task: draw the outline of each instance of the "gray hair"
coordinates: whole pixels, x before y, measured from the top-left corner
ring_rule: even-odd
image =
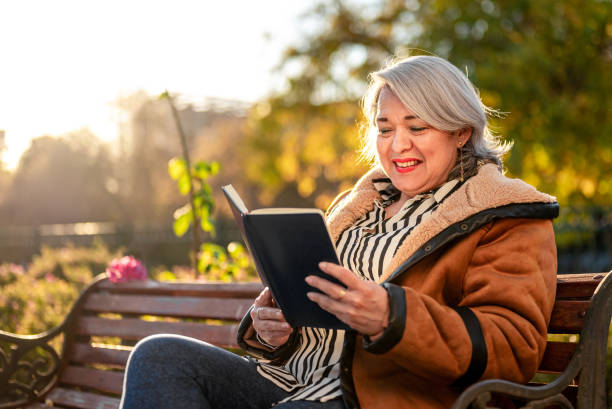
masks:
[[[379,95],[383,87],[388,87],[412,113],[435,128],[444,131],[453,132],[468,128],[472,129],[471,136],[463,148],[463,165],[465,177],[471,176],[477,172],[479,166],[484,163],[496,163],[502,169],[502,157],[511,149],[511,143],[501,141],[489,128],[486,114],[499,116],[498,112],[485,106],[482,102],[476,89],[464,73],[447,61],[437,56],[420,56],[408,57],[394,62],[388,67],[370,74],[370,85],[362,103],[363,113],[367,122],[363,135],[362,158],[371,163],[377,163],[376,145],[377,135],[375,120]],[[460,167],[460,155],[458,155],[457,162],[450,172],[449,180],[459,177]]]

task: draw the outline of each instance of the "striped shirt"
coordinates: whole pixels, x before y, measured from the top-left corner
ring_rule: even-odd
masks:
[[[381,195],[381,199],[376,201],[374,209],[341,234],[336,243],[336,247],[340,263],[365,280],[378,281],[384,270],[395,254],[397,250],[421,221],[430,216],[440,203],[462,184],[455,178],[436,189],[413,197],[407,200],[396,214],[385,220],[385,207],[399,199],[401,192],[394,187],[388,178],[374,179],[374,186]],[[260,360],[257,372],[284,390],[293,394],[278,403],[295,400],[325,401],[341,397],[340,378],[340,361],[345,333],[345,330],[338,330],[304,327],[301,331],[301,342],[299,347],[283,366],[276,366]]]

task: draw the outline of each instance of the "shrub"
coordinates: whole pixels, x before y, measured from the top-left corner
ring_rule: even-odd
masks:
[[[7,263],[0,265],[0,330],[21,334],[32,334],[42,332],[60,324],[67,314],[83,288],[98,274],[104,272],[111,260],[121,257],[121,250],[112,253],[102,242],[97,242],[91,247],[77,247],[70,245],[60,248],[43,247],[40,255],[34,257],[31,264],[25,269],[21,266]],[[151,268],[151,278],[163,281],[188,280],[221,281],[225,282],[252,281],[257,280],[257,275],[244,247],[237,243],[230,243],[226,249],[218,245],[207,243],[202,246],[199,272],[187,266],[174,266],[169,270],[163,267]]]
[[[22,334],[33,334],[47,330],[61,323],[67,314],[82,288],[90,282],[94,276],[104,271],[108,262],[119,254],[111,252],[103,243],[99,242],[90,247],[76,247],[71,245],[61,248],[44,247],[39,255],[34,257],[31,264],[25,270],[22,266],[11,264],[0,264],[0,285],[2,289],[0,296],[0,330]]]
[[[47,330],[59,324],[64,319],[78,295],[78,289],[73,285],[63,280],[57,279],[50,275],[46,278],[38,279],[28,274],[22,274],[9,284],[3,286],[0,296],[0,321],[2,330],[22,334],[33,334]]]
[[[201,251],[198,258],[198,266],[197,271],[187,266],[173,266],[170,271],[166,267],[161,267],[154,268],[151,272],[151,278],[161,281],[190,280],[209,281],[234,282],[256,281],[259,279],[252,262],[245,248],[240,243],[232,242],[225,248],[219,245],[212,243],[205,243],[201,245]]]

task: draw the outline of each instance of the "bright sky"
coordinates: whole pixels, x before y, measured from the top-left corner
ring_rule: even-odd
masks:
[[[155,96],[167,89],[173,93],[187,94],[195,99],[208,96],[255,101],[281,82],[270,71],[279,60],[284,46],[299,41],[300,31],[297,17],[312,6],[312,0],[176,0],[170,1],[148,0],[21,0],[0,2],[0,130],[5,130],[8,148],[3,157],[9,168],[16,167],[20,155],[29,145],[31,138],[43,135],[58,135],[87,126],[98,136],[106,140],[115,139],[117,131],[116,111],[113,102],[119,97],[142,88]]]

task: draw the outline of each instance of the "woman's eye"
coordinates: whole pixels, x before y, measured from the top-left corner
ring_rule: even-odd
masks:
[[[421,132],[425,130],[427,128],[423,127],[418,127],[412,126],[414,127],[410,127],[410,130],[413,132]]]
[[[383,129],[379,129],[379,134],[382,135],[389,134],[387,133],[391,132],[391,129],[387,128],[381,128]]]

